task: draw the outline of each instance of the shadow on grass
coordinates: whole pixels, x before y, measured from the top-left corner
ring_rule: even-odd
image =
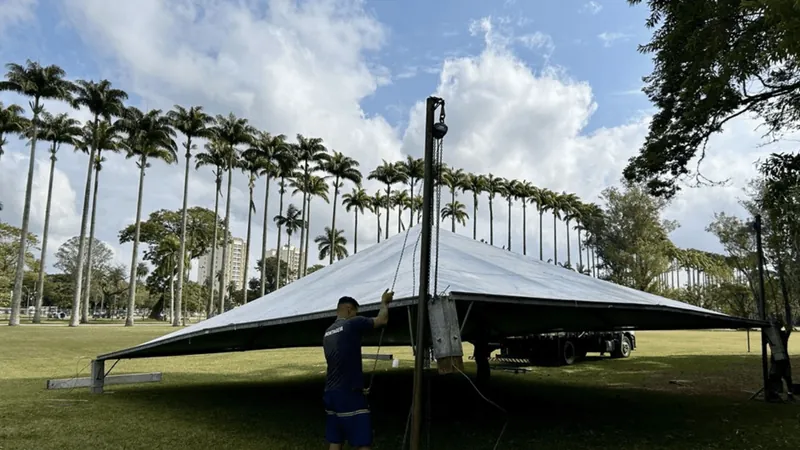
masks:
[[[507,416],[482,400],[462,375],[431,376],[431,449],[491,449],[507,417],[509,424],[500,449],[552,448],[604,448],[692,449],[703,448],[748,449],[771,445],[775,448],[800,448],[800,437],[796,434],[800,409],[747,401],[748,394],[708,394],[695,387],[683,390],[664,381],[675,374],[697,379],[702,372],[717,380],[757,363],[757,359],[736,356],[638,358],[622,361],[588,361],[570,368],[573,372],[556,369],[524,375],[493,374],[492,386],[485,394],[509,411]],[[169,445],[233,448],[303,449],[324,448],[322,437],[324,422],[321,399],[324,380],[317,369],[302,372],[300,367],[290,367],[297,376],[276,379],[276,371],[253,372],[237,379],[181,373],[165,373],[165,384],[123,387],[94,401],[97,413],[125,417],[127,431],[139,429],[153,441],[146,445],[154,449]],[[376,432],[375,449],[400,449],[410,405],[412,386],[410,369],[378,372],[370,398]],[[647,384],[657,384],[664,389],[647,388]]]

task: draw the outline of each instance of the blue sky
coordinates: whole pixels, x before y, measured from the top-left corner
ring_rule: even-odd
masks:
[[[144,0],[109,2],[105,0],[4,0],[0,5],[0,61],[24,62],[26,57],[65,68],[70,78],[107,79],[130,94],[130,105],[168,110],[174,105],[202,105],[213,114],[233,113],[248,118],[258,128],[292,137],[297,133],[323,138],[328,146],[360,160],[364,174],[384,160],[395,160],[421,153],[421,100],[434,93],[447,99],[450,131],[446,140],[446,162],[466,170],[525,180],[556,191],[576,192],[586,202],[596,202],[603,188],[617,183],[628,158],[636,153],[646,133],[651,106],[639,88],[651,68],[650,57],[636,51],[651,35],[644,25],[648,12],[645,6],[629,7],[626,1],[543,1],[301,0]],[[672,237],[679,246],[719,251],[717,240],[704,231],[715,211],[742,212],[737,202],[753,170],[752,162],[770,148],[760,148],[754,121],[742,118],[713,140],[704,170],[708,177],[734,180],[729,186],[685,191],[664,214],[682,223]],[[112,157],[106,165],[98,210],[105,224],[98,237],[113,246],[120,262],[130,261],[130,248],[116,243],[117,231],[133,221],[137,178],[135,165],[121,157]],[[54,203],[59,209],[52,223],[53,253],[60,243],[78,233],[84,185],[85,156],[68,151],[59,155]],[[0,195],[6,200],[2,218],[16,224],[21,214],[27,148],[15,142],[0,162]],[[179,209],[183,173],[154,161],[145,180],[144,214],[162,208]],[[246,234],[247,180],[237,175],[232,196],[232,227],[235,236]],[[213,208],[213,183],[208,170],[193,171],[189,203]],[[39,151],[31,230],[41,230],[46,181],[46,154]],[[312,235],[319,234],[331,219],[330,204],[313,202]],[[373,217],[360,220],[359,249],[374,243],[377,231]],[[496,211],[496,240],[506,242],[506,211]],[[478,215],[480,237],[488,237],[488,218],[484,207]],[[512,231],[515,243],[521,242],[521,220],[515,210]],[[338,213],[335,225],[350,232],[352,217]],[[64,104],[47,104],[54,113],[69,110]],[[0,102],[22,102],[9,94],[0,94]],[[272,212],[278,208],[275,195],[266,203]],[[256,204],[264,203],[263,192],[257,191]],[[545,234],[552,234],[552,226],[545,219]],[[529,220],[529,236],[539,234]],[[72,113],[85,120],[85,110]],[[370,192],[380,187],[367,181]],[[471,226],[457,231],[471,234]],[[461,199],[471,209],[470,197]]]

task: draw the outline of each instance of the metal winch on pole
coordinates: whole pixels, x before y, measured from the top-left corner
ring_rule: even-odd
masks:
[[[438,298],[437,292],[431,292],[430,274],[431,269],[433,214],[439,214],[434,209],[434,195],[435,175],[438,169],[435,164],[437,143],[440,144],[447,132],[445,121],[444,99],[432,96],[427,99],[426,107],[422,222],[421,226],[420,277],[417,312],[416,342],[418,350],[415,355],[410,442],[410,450],[420,450],[423,415],[424,384],[423,380],[425,360],[427,352],[423,350],[433,343],[439,373],[451,373],[463,367],[463,353],[461,346],[459,325],[454,303],[450,300]],[[440,108],[439,122],[435,122],[435,111]],[[428,328],[431,324],[432,336],[429,340]]]

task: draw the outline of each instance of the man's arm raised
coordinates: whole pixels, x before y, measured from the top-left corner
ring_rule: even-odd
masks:
[[[382,294],[381,303],[381,307],[377,316],[373,321],[374,327],[377,328],[385,326],[388,322],[388,305],[393,299],[393,294],[395,294],[388,289]]]

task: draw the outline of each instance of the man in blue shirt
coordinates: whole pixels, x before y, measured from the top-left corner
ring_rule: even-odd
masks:
[[[370,413],[364,390],[361,344],[362,336],[365,331],[385,326],[388,322],[388,304],[393,300],[393,293],[387,289],[382,295],[380,312],[374,319],[357,315],[359,304],[355,299],[346,296],[339,299],[337,307],[337,319],[325,332],[323,340],[324,351],[327,364],[327,372],[324,399],[326,414],[326,438],[330,445],[329,450],[341,450],[345,440],[356,449],[369,450],[372,443],[372,430]]]

